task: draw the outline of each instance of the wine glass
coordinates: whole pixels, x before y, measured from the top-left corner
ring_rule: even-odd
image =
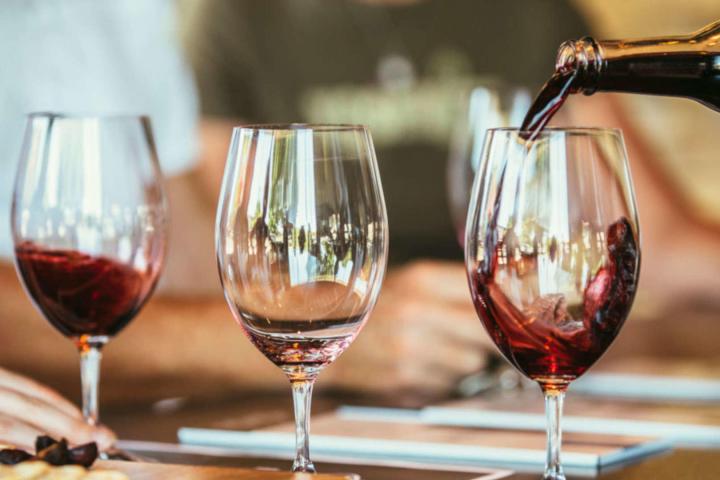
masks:
[[[361,126],[292,124],[238,127],[234,129],[218,209],[216,232],[217,259],[225,296],[234,316],[252,343],[284,372],[291,382],[296,422],[296,455],[292,471],[315,472],[309,456],[309,413],[313,383],[321,370],[336,359],[358,335],[375,303],[386,268],[388,245],[387,215],[374,150],[369,131]]]
[[[488,84],[474,88],[470,93],[465,106],[454,123],[447,168],[447,190],[451,216],[459,245],[464,245],[464,231],[473,180],[479,167],[485,133],[489,128],[516,127],[520,125],[533,99],[526,88]]]
[[[163,262],[166,240],[166,209],[159,166],[148,117],[135,116],[80,116],[51,113],[36,113],[29,116],[15,183],[11,215],[16,269],[26,291],[39,311],[60,333],[74,341],[80,353],[83,415],[87,423],[95,426],[99,421],[97,397],[102,347],[133,319],[153,292]]]
[[[619,332],[629,312],[636,292],[640,263],[639,229],[632,183],[621,132],[608,129],[553,129],[547,128],[530,142],[527,133],[512,129],[492,129],[488,131],[483,152],[483,166],[474,183],[466,231],[466,265],[471,292],[477,312],[488,333],[503,355],[522,373],[539,384],[545,395],[548,426],[545,479],[563,479],[560,457],[561,432],[560,419],[564,394],[570,383],[584,373],[605,352]]]

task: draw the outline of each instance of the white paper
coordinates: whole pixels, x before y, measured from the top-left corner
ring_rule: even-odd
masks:
[[[383,463],[388,461],[415,462],[433,465],[475,466],[487,466],[530,470],[543,469],[546,453],[542,450],[515,448],[499,448],[443,443],[407,441],[320,435],[311,435],[311,449],[314,458],[329,461],[347,461],[351,459]],[[285,432],[235,431],[211,429],[181,428],[178,433],[179,441],[185,444],[239,449],[244,454],[276,455],[291,458],[294,453],[294,434]],[[563,452],[563,467],[570,472],[595,471],[601,467],[605,467],[669,449],[667,442],[658,441],[636,445],[606,456],[572,452]]]
[[[695,379],[683,377],[676,377],[620,374],[605,374],[595,373],[584,376],[572,383],[570,389],[573,394],[577,394],[615,398],[622,398],[655,401],[697,402],[720,403],[720,380],[702,379]]]

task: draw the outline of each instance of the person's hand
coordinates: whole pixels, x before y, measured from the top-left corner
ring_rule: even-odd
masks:
[[[115,435],[104,426],[93,427],[86,424],[78,408],[52,389],[23,376],[11,372],[0,368],[0,443],[10,445],[34,452],[34,443],[37,436],[46,434],[58,439],[64,437],[72,445],[96,441],[100,450],[108,449],[115,441]]]
[[[322,375],[323,381],[342,388],[374,392],[420,392],[432,394],[447,394],[455,388],[460,378],[484,368],[490,346],[490,342],[477,316],[470,297],[464,266],[460,262],[418,261],[390,270],[385,280],[377,305],[368,322],[348,351]]]

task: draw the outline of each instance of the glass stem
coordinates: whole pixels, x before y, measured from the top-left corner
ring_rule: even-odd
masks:
[[[98,389],[100,373],[100,363],[102,356],[101,349],[105,342],[99,342],[85,341],[79,344],[81,373],[82,397],[82,411],[85,421],[92,426],[99,424],[98,393]]]
[[[547,441],[546,454],[547,452],[544,480],[566,480],[561,465],[560,456],[562,439],[561,420],[564,396],[564,391],[550,390],[545,390],[545,404],[547,420]]]
[[[315,467],[310,459],[309,448],[309,428],[311,405],[312,392],[314,379],[306,379],[304,380],[296,380],[291,382],[293,394],[294,410],[296,429],[296,454],[292,469],[295,472],[316,473]]]

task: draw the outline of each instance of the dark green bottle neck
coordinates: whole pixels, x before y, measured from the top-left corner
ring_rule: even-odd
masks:
[[[573,93],[582,92],[589,95],[597,91],[609,91],[686,97],[695,99],[713,108],[720,110],[720,21],[691,35],[664,38],[599,41],[589,37],[564,43],[559,50],[555,70],[562,72],[576,71],[576,80],[572,88]]]

